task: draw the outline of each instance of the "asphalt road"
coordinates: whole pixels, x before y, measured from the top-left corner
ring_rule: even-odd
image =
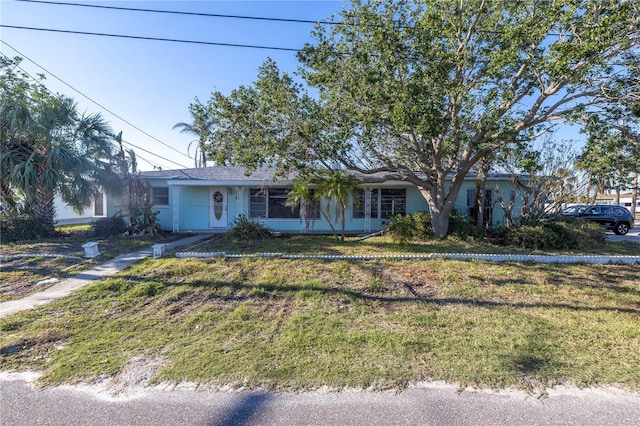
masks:
[[[611,231],[607,232],[607,239],[611,241],[632,241],[640,243],[640,225],[637,225],[639,221],[636,221],[636,226],[633,228],[624,236],[616,235]]]
[[[201,391],[190,389],[152,389],[125,396],[114,397],[104,392],[97,392],[95,387],[60,387],[35,391],[20,377],[4,374],[0,381],[0,425],[154,425],[355,425],[607,425],[640,425],[640,393],[632,394],[613,389],[577,390],[550,390],[548,396],[539,398],[519,392],[488,392],[465,391],[457,393],[455,387],[444,385],[428,385],[412,388],[400,393],[386,392],[334,392],[278,393],[229,391],[225,392]]]

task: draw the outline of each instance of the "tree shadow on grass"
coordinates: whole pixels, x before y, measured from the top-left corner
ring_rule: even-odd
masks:
[[[423,295],[417,297],[409,292],[406,296],[397,296],[373,294],[338,286],[325,286],[317,284],[273,284],[237,282],[196,280],[196,281],[173,283],[164,283],[166,287],[177,286],[186,286],[195,289],[207,289],[212,290],[205,299],[224,301],[243,301],[263,299],[283,299],[302,291],[312,291],[329,296],[346,298],[352,300],[359,300],[364,302],[394,304],[432,304],[436,306],[461,306],[487,308],[509,307],[514,308],[538,308],[571,310],[569,311],[597,312],[601,311],[640,315],[640,308],[612,306],[589,306],[576,303],[550,302],[517,302],[458,297],[431,297]],[[148,278],[129,276],[125,279],[141,284],[148,282]]]

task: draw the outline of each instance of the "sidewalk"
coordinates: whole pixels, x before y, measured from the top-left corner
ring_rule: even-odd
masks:
[[[122,255],[97,266],[91,269],[79,274],[72,278],[67,279],[41,292],[35,293],[23,298],[0,303],[0,318],[4,317],[17,312],[33,308],[34,306],[46,304],[54,300],[68,296],[71,292],[105,277],[113,275],[121,271],[131,264],[138,262],[151,255],[153,250],[150,249]],[[187,246],[194,243],[210,237],[212,235],[200,234],[165,244],[166,251],[169,251],[179,247]]]

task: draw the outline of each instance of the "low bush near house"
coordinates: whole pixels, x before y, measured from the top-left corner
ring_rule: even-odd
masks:
[[[51,229],[45,225],[43,221],[28,215],[14,211],[6,210],[0,216],[0,238],[3,243],[7,243],[20,241],[33,240],[52,236]]]
[[[131,235],[155,235],[162,231],[157,220],[160,211],[153,211],[150,205],[145,207],[134,209],[131,214],[133,223],[128,227],[127,232]]]
[[[258,240],[271,238],[274,236],[271,230],[256,220],[249,218],[244,215],[240,215],[232,221],[233,227],[227,234],[227,238],[242,240]]]
[[[457,237],[463,239],[463,240],[470,236],[478,236],[479,234],[478,228],[469,222],[469,216],[458,211],[454,211],[449,218],[449,235]]]
[[[555,250],[584,249],[594,248],[603,244],[606,239],[603,229],[598,224],[580,220],[553,221],[540,220],[527,222],[521,225],[497,230],[495,235],[497,244],[529,249]]]
[[[128,230],[128,226],[124,220],[121,216],[112,216],[114,217],[109,217],[98,220],[92,223],[92,230],[95,237],[107,237],[124,234]]]
[[[434,237],[431,221],[431,215],[427,212],[421,211],[403,215],[395,215],[387,220],[387,231],[396,242],[401,243],[405,243],[414,240],[427,240]],[[455,211],[450,215],[449,230],[449,235],[459,238],[465,239],[469,236],[476,235],[477,231],[475,227],[469,223],[467,215]]]
[[[387,219],[387,231],[395,242],[400,243],[405,243],[414,239],[425,239],[432,238],[434,234],[431,225],[431,217],[429,213],[422,211],[403,215],[395,215]]]

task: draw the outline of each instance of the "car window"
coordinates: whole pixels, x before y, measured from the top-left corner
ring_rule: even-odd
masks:
[[[612,211],[611,213],[611,208],[609,207],[603,207],[602,210],[602,214],[607,215],[611,215]]]
[[[571,207],[567,207],[561,212],[564,214],[577,214],[582,213],[585,209],[585,207],[583,206],[569,206]]]
[[[600,208],[598,207],[591,207],[584,212],[587,214],[599,214],[600,212]]]

